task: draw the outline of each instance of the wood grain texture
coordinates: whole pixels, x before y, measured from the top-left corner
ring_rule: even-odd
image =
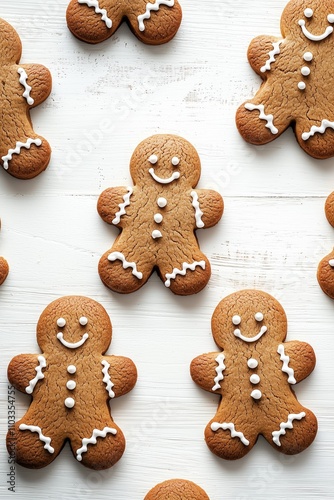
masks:
[[[235,129],[234,118],[237,106],[255,93],[260,81],[248,65],[246,55],[249,40],[260,34],[279,35],[279,19],[286,0],[225,1],[197,2],[182,0],[183,22],[175,40],[164,46],[150,48],[140,43],[124,24],[110,40],[93,47],[77,41],[66,28],[65,15],[68,0],[3,0],[0,7],[0,15],[16,28],[23,42],[22,63],[37,62],[51,69],[54,89],[48,100],[32,113],[35,129],[46,137],[54,149],[49,169],[35,180],[22,182],[0,171],[0,214],[2,221],[0,254],[7,258],[12,270],[0,290],[1,375],[0,380],[0,498],[12,498],[5,481],[9,468],[4,440],[7,429],[7,364],[15,354],[36,352],[35,326],[45,305],[64,294],[83,294],[103,303],[113,322],[112,354],[128,356],[137,364],[138,382],[133,392],[112,403],[112,414],[127,438],[127,448],[121,461],[113,469],[103,472],[88,471],[73,459],[68,445],[48,469],[32,471],[16,467],[16,498],[141,500],[155,484],[176,476],[194,481],[207,492],[211,500],[298,499],[333,498],[334,435],[333,338],[334,302],[323,294],[316,281],[317,263],[334,247],[334,231],[325,218],[323,207],[327,196],[334,189],[334,160],[315,161],[300,150],[291,130],[270,145],[257,147],[246,144]],[[261,438],[250,454],[240,462],[227,463],[212,455],[204,442],[203,431],[216,407],[218,398],[199,389],[190,379],[189,364],[197,355],[216,350],[210,331],[211,316],[217,303],[228,293],[253,286],[268,292],[282,303],[289,321],[288,341],[296,339],[312,344],[318,358],[315,372],[295,389],[299,400],[319,417],[319,433],[309,450],[296,457],[281,456]],[[216,189],[224,196],[225,212],[220,225],[197,234],[203,251],[212,262],[212,277],[206,289],[195,297],[174,297],[154,274],[142,290],[127,297],[114,294],[103,286],[96,271],[99,258],[117,236],[117,230],[104,223],[96,212],[97,197],[106,187],[130,184],[129,159],[138,142],[155,133],[177,133],[194,144],[202,159],[202,175],[198,188]],[[16,418],[22,417],[28,405],[28,396],[16,394]]]

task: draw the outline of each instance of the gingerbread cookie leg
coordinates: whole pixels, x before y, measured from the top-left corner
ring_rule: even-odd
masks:
[[[296,126],[295,130],[297,141],[304,151],[314,158],[322,159],[331,158],[334,154],[334,122],[329,120],[329,117],[324,115],[317,119],[315,118],[311,119],[306,114],[305,117],[300,117],[296,122]]]

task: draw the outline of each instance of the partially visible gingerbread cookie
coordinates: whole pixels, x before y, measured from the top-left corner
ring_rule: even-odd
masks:
[[[248,51],[249,62],[255,72],[262,78],[263,82],[255,97],[243,103],[237,111],[236,122],[240,133],[247,142],[258,145],[269,143],[278,137],[291,125],[294,129],[298,143],[310,156],[321,159],[332,157],[334,153],[334,71],[332,62],[334,38],[334,0],[291,0],[284,9],[281,20],[282,37],[260,36],[251,41]]]
[[[122,432],[110,416],[109,401],[130,391],[135,385],[137,376],[136,367],[129,358],[110,355],[105,355],[111,341],[112,329],[108,314],[100,304],[89,298],[77,296],[67,296],[52,302],[41,315],[37,327],[37,338],[42,354],[24,354],[14,357],[8,366],[8,377],[11,384],[20,391],[32,396],[31,404],[25,415],[7,433],[7,447],[10,455],[14,449],[17,463],[30,468],[41,468],[52,462],[60,452],[66,441],[70,442],[71,449],[76,459],[84,465],[97,470],[109,468],[121,458],[125,448],[125,440]]]
[[[328,255],[321,260],[318,266],[317,274],[317,278],[320,286],[324,293],[328,295],[330,298],[334,299],[334,248]]]
[[[52,83],[50,72],[44,66],[37,64],[19,64],[22,50],[20,38],[12,26],[0,18],[0,82],[1,86],[0,103],[1,124],[0,135],[0,161],[4,169],[13,176],[22,179],[31,179],[47,168],[50,159],[51,148],[45,139],[34,132],[30,116],[30,109],[42,103],[50,95]]]
[[[325,211],[326,217],[329,223],[334,227],[334,192],[332,192],[328,197],[325,204]]]
[[[67,23],[70,30],[77,38],[86,42],[94,44],[102,42],[112,36],[124,20],[126,20],[131,30],[139,40],[147,44],[154,45],[163,44],[170,41],[176,34],[181,23],[182,17],[182,11],[178,0],[130,0],[86,0],[71,0],[67,10]]]
[[[212,321],[212,330],[214,339],[221,351],[201,355],[191,362],[191,375],[194,381],[204,389],[221,396],[217,412],[205,429],[205,437],[207,444],[212,452],[222,458],[230,460],[239,459],[248,453],[255,444],[259,435],[263,435],[273,448],[288,455],[299,453],[306,449],[313,441],[317,432],[317,420],[313,413],[298,402],[292,387],[307,377],[315,367],[315,355],[311,346],[303,342],[296,341],[284,342],[287,334],[287,319],[282,306],[269,294],[255,290],[242,290],[226,297],[218,305],[213,314]]]
[[[219,221],[223,213],[223,201],[221,195],[211,190],[195,189],[200,177],[201,169],[200,159],[194,147],[183,138],[173,135],[155,135],[141,142],[134,152],[130,162],[130,171],[134,183],[133,187],[120,187],[106,189],[100,196],[98,202],[98,211],[103,220],[121,229],[121,231],[114,244],[101,258],[99,264],[99,274],[104,284],[114,291],[121,293],[129,293],[137,290],[144,285],[155,268],[167,288],[179,295],[188,295],[200,292],[208,282],[211,274],[210,262],[200,250],[195,233],[197,229],[212,227]]]
[[[156,486],[146,495],[144,500],[209,500],[209,498],[205,491],[194,483],[190,481],[179,479],[172,479],[159,484]]]
[[[7,261],[2,257],[0,257],[0,286],[4,282],[8,275],[9,271],[9,267]],[[1,228],[1,219],[0,221],[0,230]]]

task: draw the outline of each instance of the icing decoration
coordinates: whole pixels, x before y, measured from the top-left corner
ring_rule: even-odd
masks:
[[[266,128],[270,129],[271,133],[275,135],[278,134],[278,129],[274,126],[273,121],[273,116],[272,114],[266,115],[264,112],[264,105],[260,104],[261,105],[255,105],[251,103],[245,103],[245,108],[250,111],[256,110],[260,111],[259,119],[261,120],[265,120],[267,121]]]
[[[175,279],[177,275],[181,275],[184,276],[186,275],[186,271],[189,270],[194,271],[197,266],[201,267],[204,271],[206,266],[205,261],[201,260],[203,261],[196,261],[191,264],[184,262],[182,266],[182,270],[175,268],[174,268],[172,273],[167,273],[165,277],[166,277],[165,285],[168,289],[169,288],[171,284],[171,279]]]
[[[277,351],[280,356],[280,360],[283,362],[282,371],[288,375],[288,382],[291,384],[296,384],[296,380],[294,376],[294,372],[293,368],[289,367],[290,357],[285,354],[284,345],[281,343],[278,347]]]
[[[74,407],[75,405],[75,401],[74,399],[69,397],[70,398],[66,398],[64,402],[65,406],[70,409]]]
[[[35,369],[36,373],[36,375],[31,381],[30,379],[29,385],[25,388],[26,393],[31,394],[33,393],[35,387],[39,380],[45,379],[44,378],[44,374],[42,373],[42,369],[46,367],[46,361],[44,357],[42,356],[38,356],[38,360],[39,364]]]
[[[151,164],[156,164],[158,160],[158,159],[157,155],[154,155],[154,154],[150,156],[148,160]]]
[[[319,35],[315,35],[313,34],[309,31],[308,30],[305,25],[306,24],[304,20],[299,20],[299,22],[298,23],[302,30],[304,35],[310,40],[313,41],[321,41],[325,39],[330,35],[333,33],[334,29],[332,26],[328,26],[323,34]]]
[[[306,85],[305,83],[301,81],[301,82],[298,83],[298,86],[299,90],[304,90],[306,89]]]
[[[313,54],[310,52],[306,52],[303,57],[304,60],[308,62],[311,62],[313,59]]]
[[[67,389],[70,390],[74,390],[76,387],[76,382],[73,380],[69,380],[66,385]]]
[[[272,433],[273,439],[273,441],[277,446],[281,446],[280,440],[280,436],[286,434],[286,429],[293,429],[293,423],[291,423],[295,420],[300,420],[306,416],[306,412],[302,412],[298,414],[290,414],[289,413],[287,422],[282,422],[280,425],[280,430],[278,431],[273,431]]]
[[[165,5],[169,7],[173,7],[174,5],[174,0],[155,0],[155,3],[153,4],[149,2],[146,6],[146,12],[143,14],[138,16],[138,20],[139,28],[140,31],[145,31],[145,28],[144,21],[150,19],[151,15],[151,11],[158,11],[160,7],[160,5]]]
[[[308,18],[311,18],[313,15],[313,10],[310,8],[306,8],[304,12],[304,16]]]
[[[158,230],[154,230],[152,233],[152,237],[153,239],[157,239],[162,238],[162,233]]]
[[[113,390],[111,389],[115,386],[114,385],[112,382],[108,371],[110,367],[110,364],[105,360],[104,359],[101,363],[103,366],[102,372],[104,376],[103,379],[103,383],[107,384],[106,385],[106,390],[108,393],[110,398],[114,398],[115,396],[115,394]]]
[[[230,430],[232,438],[237,437],[239,438],[242,443],[246,446],[250,445],[248,440],[247,440],[242,432],[237,432],[233,423],[227,423],[225,422],[221,424],[217,422],[212,422],[211,427],[212,431],[215,432],[219,429],[228,430]]]
[[[261,391],[257,390],[253,390],[251,393],[251,397],[256,400],[257,400],[261,399],[262,395]]]
[[[23,96],[26,100],[29,105],[33,105],[34,104],[34,100],[30,95],[30,93],[32,89],[32,87],[27,84],[27,82],[28,76],[26,72],[23,68],[19,68],[18,70],[18,74],[20,75],[19,81],[20,83],[25,89]]]
[[[88,320],[87,318],[83,316],[83,318],[82,316],[79,320],[80,325],[82,326],[86,326],[88,324]]]
[[[323,119],[325,120],[322,120],[321,126],[312,126],[310,132],[306,132],[302,134],[302,138],[305,142],[306,141],[311,137],[312,137],[317,133],[319,133],[324,134],[327,128],[331,128],[334,129],[334,121],[328,121],[327,119]]]
[[[163,216],[160,214],[158,213],[154,215],[154,221],[159,224],[163,221]]]
[[[236,326],[240,324],[241,322],[241,317],[238,315],[234,315],[232,318],[232,323]]]
[[[267,332],[267,328],[266,326],[262,326],[260,331],[256,336],[252,337],[249,338],[242,335],[240,330],[239,329],[235,329],[234,331],[234,335],[238,338],[239,338],[245,342],[249,342],[248,343],[257,341],[258,340]]]
[[[250,358],[247,362],[247,364],[249,368],[253,369],[257,368],[258,364],[258,361],[256,359],[252,358]]]
[[[138,272],[137,267],[135,262],[128,262],[125,258],[124,254],[120,252],[113,252],[108,256],[108,260],[112,262],[116,260],[120,260],[122,262],[123,266],[124,269],[131,268],[132,268],[132,274],[138,278],[138,279],[142,279],[143,275],[141,272]]]
[[[303,68],[302,66],[301,73],[304,76],[309,76],[311,72],[310,68],[306,66],[304,66]]]
[[[161,197],[159,197],[157,201],[158,206],[161,208],[165,208],[167,205],[167,200],[165,198]]]
[[[69,365],[67,368],[67,372],[71,374],[77,373],[76,372],[76,367],[73,365]]]
[[[180,161],[181,160],[177,157],[173,157],[171,161],[173,166],[175,166],[175,167],[179,165]]]
[[[220,353],[215,360],[218,364],[218,365],[215,369],[217,375],[214,379],[215,384],[212,388],[212,391],[216,391],[216,390],[221,388],[220,382],[224,379],[223,373],[222,373],[225,369],[226,367],[224,363],[225,357],[223,353]]]
[[[270,70],[271,68],[271,64],[276,61],[275,56],[280,54],[280,44],[283,43],[283,40],[279,40],[281,41],[271,43],[273,46],[273,50],[269,52],[268,56],[269,56],[268,62],[267,60],[265,64],[265,65],[261,67],[260,71],[263,73]]]
[[[59,318],[57,321],[57,326],[61,328],[63,328],[66,324],[66,320],[63,318]]]
[[[123,197],[123,203],[122,203],[118,205],[120,210],[115,214],[115,218],[113,219],[112,224],[117,225],[120,221],[121,217],[126,214],[126,207],[130,205],[130,198],[133,193],[133,189],[130,187],[128,187],[128,192]]]
[[[81,340],[75,343],[71,343],[66,341],[63,337],[63,333],[61,332],[60,331],[57,335],[57,339],[66,347],[71,349],[75,349],[83,345],[88,338],[89,337],[88,333],[86,333],[82,336]]]
[[[12,160],[13,154],[20,154],[22,148],[29,149],[30,149],[31,145],[33,144],[39,147],[42,143],[42,140],[38,138],[37,139],[33,139],[29,138],[25,143],[23,143],[19,141],[16,142],[16,146],[14,149],[10,149],[6,155],[2,157],[2,161],[4,162],[3,167],[7,171],[9,167],[9,161]]]
[[[198,228],[203,228],[205,225],[203,221],[202,220],[203,213],[200,208],[199,200],[198,195],[196,191],[192,191],[191,194],[192,200],[192,205],[195,210],[195,214],[196,226]]]
[[[89,6],[87,7],[94,7],[96,15],[97,14],[101,14],[101,18],[109,29],[112,27],[112,20],[108,17],[106,9],[102,9],[100,8],[98,0],[78,0],[79,5],[80,4],[85,4]]]
[[[333,268],[334,268],[334,259],[332,259],[329,261],[329,265]]]
[[[34,432],[38,433],[39,437],[40,440],[45,443],[44,448],[45,449],[51,454],[55,453],[54,452],[54,447],[50,446],[51,442],[51,438],[44,436],[40,427],[31,425],[21,424],[20,423],[19,429],[23,431],[28,430],[34,433]]]
[[[256,321],[259,322],[263,321],[264,317],[263,313],[259,312],[254,315],[256,316],[254,316]]]
[[[150,168],[149,171],[150,174],[155,181],[162,184],[168,184],[180,178],[180,173],[178,172],[174,172],[171,177],[167,178],[162,178],[156,175],[153,168]]]
[[[101,430],[94,429],[91,437],[89,438],[83,438],[82,441],[82,447],[77,450],[76,453],[76,457],[78,461],[82,461],[82,454],[88,451],[87,445],[92,444],[96,444],[97,442],[97,438],[100,437],[105,438],[108,433],[115,435],[117,434],[117,430],[109,427],[104,427],[104,428],[101,432]]]
[[[251,374],[250,381],[251,383],[255,385],[256,385],[260,382],[260,378],[257,374],[253,374],[252,376]]]

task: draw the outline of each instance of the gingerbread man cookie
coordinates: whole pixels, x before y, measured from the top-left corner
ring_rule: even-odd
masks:
[[[254,98],[246,102],[237,110],[236,122],[240,133],[247,142],[258,145],[266,144],[280,136],[289,125],[293,125],[298,143],[307,153],[315,158],[324,159],[334,155],[334,70],[332,62],[334,51],[334,0],[291,0],[283,12],[281,20],[281,29],[283,38],[264,36],[257,37],[251,43],[248,50],[249,63],[257,74],[263,79],[263,83]]]
[[[100,304],[86,297],[68,296],[52,302],[42,313],[37,326],[37,340],[43,354],[25,354],[17,356],[10,362],[8,369],[9,382],[19,390],[32,396],[32,402],[26,414],[7,433],[7,447],[11,455],[14,446],[17,463],[30,468],[40,468],[46,466],[56,458],[67,439],[77,460],[84,465],[93,469],[106,469],[115,464],[122,456],[125,446],[125,440],[121,430],[114,422],[110,415],[109,400],[127,393],[134,387],[137,378],[136,367],[130,359],[123,357],[104,355],[110,345],[112,330],[108,314]]]
[[[109,188],[102,193],[98,201],[98,211],[103,220],[120,228],[121,232],[111,249],[102,256],[99,265],[99,274],[104,284],[116,292],[127,293],[135,291],[145,284],[155,268],[165,285],[175,293],[181,295],[188,295],[196,293],[203,289],[211,275],[210,263],[205,255],[200,251],[194,231],[198,228],[206,228],[215,225],[221,218],[223,211],[223,199],[217,192],[209,190],[195,190],[201,171],[200,160],[194,147],[183,138],[172,135],[155,135],[141,142],[132,155],[130,169],[134,187]]]
[[[0,257],[0,284],[1,286],[7,277],[9,272],[9,267],[7,261],[2,257]],[[0,221],[0,229],[1,227],[1,219]]]
[[[317,278],[321,288],[330,298],[334,299],[334,248],[327,256],[323,258],[319,264],[317,274]],[[334,228],[334,192],[328,196],[326,201],[325,208],[325,213],[328,221]]]
[[[162,44],[168,42],[176,35],[182,20],[182,11],[178,0],[130,0],[87,0],[71,0],[67,10],[67,23],[70,30],[77,38],[86,42],[95,44],[103,41],[112,36],[124,20],[126,20],[130,28],[137,38],[146,44],[155,45]]]
[[[50,95],[52,83],[50,72],[44,66],[36,64],[19,64],[22,48],[20,39],[13,27],[4,20],[0,19],[0,79],[1,85],[0,108],[1,117],[0,146],[0,160],[3,167],[12,176],[22,179],[33,178],[47,168],[50,159],[51,149],[47,141],[42,137],[36,134],[33,130],[30,115],[30,110],[43,102]]]
[[[276,449],[286,454],[295,454],[301,452],[313,442],[317,431],[317,420],[313,413],[299,403],[291,387],[307,377],[315,367],[315,355],[312,347],[305,343],[297,341],[284,342],[287,332],[287,319],[282,306],[272,297],[264,292],[253,290],[243,290],[228,296],[219,303],[212,316],[212,329],[214,339],[221,351],[202,355],[193,360],[191,364],[191,377],[204,389],[220,396],[220,402],[215,416],[206,427],[205,438],[210,450],[221,458],[232,460],[241,458],[251,450],[260,434]]]
[[[190,481],[179,479],[174,479],[163,482],[157,485],[146,495],[144,500],[209,500],[209,498],[205,491],[194,483]]]

